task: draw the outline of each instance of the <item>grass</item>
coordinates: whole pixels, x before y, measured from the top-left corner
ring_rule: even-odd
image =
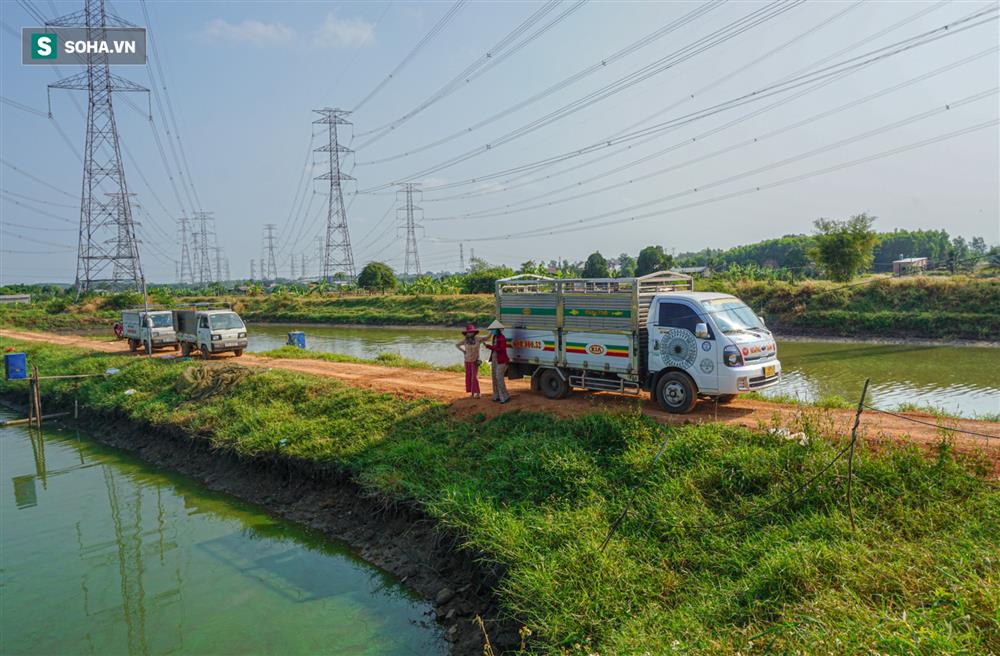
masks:
[[[396,353],[384,352],[371,359],[342,354],[304,350],[293,346],[285,346],[265,352],[255,352],[254,356],[288,359],[303,359],[347,363],[354,363],[429,370],[464,373],[464,364],[457,364],[445,366],[438,366],[424,361],[404,357]]]
[[[827,464],[842,445],[814,436],[803,444],[757,430],[714,424],[664,428],[639,415],[589,414],[571,419],[516,412],[490,420],[454,418],[441,403],[358,390],[333,380],[280,371],[256,371],[224,393],[196,403],[176,384],[181,370],[203,364],[106,356],[56,346],[17,343],[44,374],[100,372],[113,365],[122,371],[114,377],[42,383],[48,403],[79,397],[83,409],[171,430],[248,457],[304,460],[348,473],[374,495],[413,502],[506,573],[497,592],[504,607],[528,626],[537,653],[665,654],[774,653],[890,654],[997,653],[1000,641],[1000,491],[984,478],[986,467],[954,455],[943,442],[936,458],[890,444],[878,455],[861,450],[855,464],[854,506],[858,529],[853,533],[844,511],[846,462],[840,461],[812,487],[786,501],[784,496]],[[604,552],[598,548],[639,482],[633,506]],[[3,382],[0,393],[24,395],[24,384]],[[665,433],[669,436],[662,458],[649,468]],[[717,529],[697,527],[733,521]],[[767,507],[742,523],[741,516]]]

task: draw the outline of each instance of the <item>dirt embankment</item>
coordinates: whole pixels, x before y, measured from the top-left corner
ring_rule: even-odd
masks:
[[[460,416],[482,414],[488,417],[519,410],[543,412],[565,417],[601,410],[619,411],[634,408],[664,424],[720,422],[754,428],[760,426],[800,426],[806,421],[830,434],[848,435],[854,420],[854,411],[849,409],[826,409],[742,399],[723,405],[703,401],[689,414],[677,415],[664,412],[646,395],[634,397],[608,393],[575,392],[567,399],[552,401],[530,390],[528,380],[509,381],[512,401],[505,405],[489,402],[487,392],[481,400],[469,399],[464,390],[464,377],[457,373],[316,360],[266,358],[247,354],[240,358],[240,363],[249,366],[288,370],[336,378],[357,387],[412,397],[431,397],[451,404],[453,412]],[[946,427],[996,437],[990,438],[954,432],[948,436],[957,452],[983,455],[991,461],[995,475],[1000,476],[1000,424],[970,419],[945,419],[922,413],[905,412],[895,416],[866,411],[862,416],[859,434],[870,444],[876,445],[896,441],[908,441],[931,449],[941,442]],[[11,338],[72,346],[110,353],[128,354],[124,343],[101,341],[82,337],[4,329],[0,335]],[[489,387],[489,381],[483,381],[485,389]]]

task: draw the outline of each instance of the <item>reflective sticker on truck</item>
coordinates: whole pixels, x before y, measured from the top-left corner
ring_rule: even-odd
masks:
[[[604,317],[627,318],[631,317],[631,310],[611,310],[603,309],[581,308],[572,308],[566,310],[566,314],[573,316]]]
[[[624,357],[628,357],[629,352],[627,346],[617,345],[608,345],[597,343],[567,342],[566,348],[566,352],[569,353],[599,356]]]

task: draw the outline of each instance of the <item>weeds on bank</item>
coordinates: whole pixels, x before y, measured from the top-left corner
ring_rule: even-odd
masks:
[[[973,463],[962,460],[944,444],[933,460],[911,448],[888,444],[878,455],[861,449],[855,461],[854,533],[843,510],[846,462],[842,459],[799,494],[790,494],[830,463],[844,444],[818,437],[820,413],[805,411],[796,428],[807,433],[809,440],[787,440],[779,434],[716,424],[665,428],[638,414],[590,414],[566,420],[533,413],[507,413],[491,420],[463,421],[453,418],[441,404],[354,389],[336,381],[282,371],[255,371],[224,394],[193,401],[173,385],[182,369],[205,365],[96,355],[56,346],[22,345],[44,373],[78,373],[118,367],[122,373],[108,378],[42,383],[47,397],[79,395],[83,408],[176,428],[243,455],[304,459],[348,471],[374,494],[419,503],[428,514],[463,537],[465,544],[506,571],[497,593],[505,607],[529,627],[534,651],[549,653],[907,653],[992,653],[1000,648],[1000,494]],[[604,551],[600,548],[614,519],[624,511],[637,484],[633,504]],[[668,440],[655,469],[649,464],[666,435]],[[7,394],[18,384],[4,382],[0,388]]]

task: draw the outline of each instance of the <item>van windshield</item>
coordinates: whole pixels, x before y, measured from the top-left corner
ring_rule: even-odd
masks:
[[[163,328],[172,327],[172,315],[168,312],[163,314],[152,314],[148,315],[154,328]]]
[[[756,314],[740,300],[735,298],[722,298],[703,301],[702,304],[706,311],[712,315],[721,332],[726,334],[740,331],[765,329]]]
[[[244,324],[238,315],[234,313],[225,313],[210,316],[210,325],[213,330],[238,329],[244,328]]]

